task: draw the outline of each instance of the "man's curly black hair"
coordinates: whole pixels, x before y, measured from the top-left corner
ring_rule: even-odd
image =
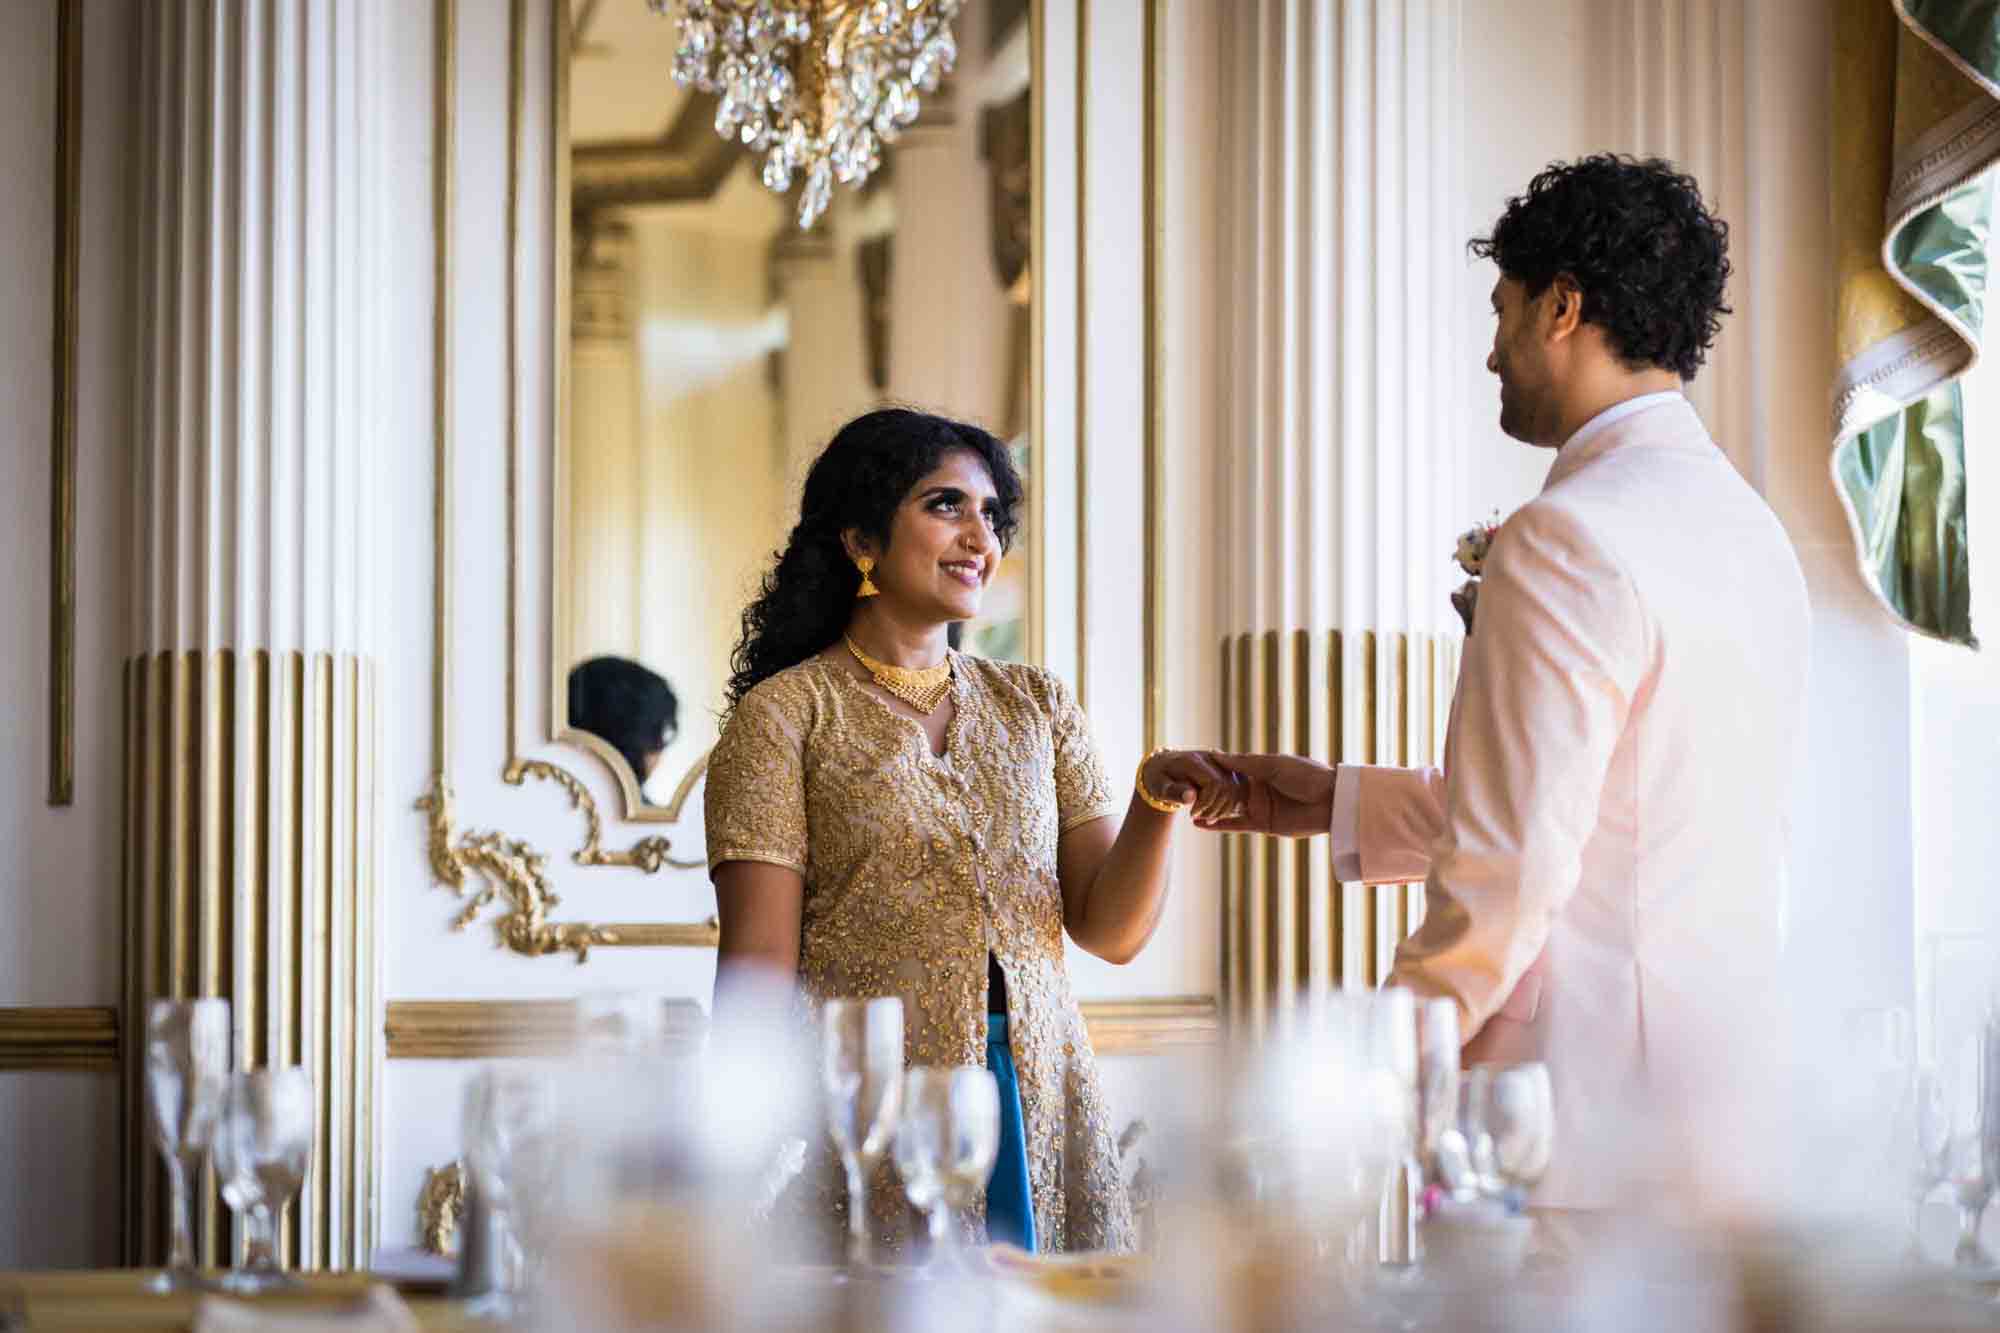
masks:
[[[1658,366],[1692,381],[1730,308],[1723,300],[1730,269],[1727,225],[1706,208],[1695,180],[1663,160],[1604,154],[1551,165],[1534,178],[1525,194],[1511,198],[1489,236],[1473,238],[1468,247],[1477,257],[1494,259],[1503,274],[1523,282],[1531,299],[1540,295],[1559,275],[1568,275],[1582,291],[1581,319],[1602,328],[1613,351],[1629,366]]]

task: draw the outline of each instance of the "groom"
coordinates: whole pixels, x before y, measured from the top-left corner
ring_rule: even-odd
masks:
[[[1426,880],[1424,922],[1400,947],[1389,983],[1457,1002],[1469,1061],[1545,1060],[1553,1078],[1557,1119],[1554,1160],[1534,1199],[1546,1207],[1607,1207],[1638,1186],[1634,1155],[1668,1147],[1640,1123],[1741,1145],[1756,1110],[1744,1090],[1765,1069],[1780,948],[1787,813],[1802,732],[1809,607],[1798,563],[1777,518],[1727,461],[1684,396],[1726,314],[1727,226],[1706,209],[1694,181],[1662,162],[1598,156],[1546,169],[1470,249],[1496,263],[1494,344],[1486,365],[1500,380],[1500,429],[1555,454],[1542,493],[1501,525],[1486,559],[1449,728],[1443,771],[1324,765],[1291,756],[1221,756],[1245,784],[1248,812],[1209,827],[1300,836],[1332,831],[1337,879],[1375,883]]]

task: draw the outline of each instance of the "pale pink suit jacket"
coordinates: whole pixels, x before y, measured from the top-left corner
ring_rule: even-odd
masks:
[[[1390,982],[1458,1001],[1468,1062],[1543,1059],[1550,1067],[1556,1103],[1556,1153],[1534,1201],[1546,1206],[1599,1207],[1619,1201],[1638,1132],[1633,1109],[1674,1105],[1705,1117],[1744,1083],[1769,1023],[1781,938],[1788,809],[1802,739],[1809,622],[1806,589],[1793,549],[1775,516],[1714,445],[1692,407],[1676,393],[1605,414],[1560,449],[1541,494],[1502,525],[1488,556],[1450,720],[1443,771],[1342,766],[1335,791],[1336,875],[1371,882],[1425,881],[1425,919],[1400,948]]]

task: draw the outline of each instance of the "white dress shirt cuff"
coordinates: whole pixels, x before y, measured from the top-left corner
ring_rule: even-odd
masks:
[[[1336,880],[1342,883],[1358,883],[1362,877],[1358,832],[1359,772],[1352,765],[1337,765],[1330,825],[1333,855],[1333,872]]]

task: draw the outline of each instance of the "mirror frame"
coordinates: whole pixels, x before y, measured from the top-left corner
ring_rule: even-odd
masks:
[[[673,797],[663,807],[644,804],[638,776],[620,754],[602,738],[569,723],[567,685],[574,619],[567,591],[573,564],[573,537],[568,520],[571,452],[573,229],[574,171],[569,109],[574,22],[579,0],[554,0],[559,47],[551,52],[552,94],[550,283],[553,296],[551,462],[550,624],[547,649],[549,742],[579,748],[598,758],[622,794],[619,817],[631,823],[674,824],[680,821],[687,799],[706,772],[710,751],[704,750],[675,782]],[[1046,466],[1048,422],[1044,357],[1046,231],[1043,132],[1048,91],[1044,55],[1045,0],[1030,0],[1027,9],[1031,96],[1030,389],[1030,438],[1035,476]],[[681,133],[686,116],[662,140],[661,157],[627,170],[631,178],[606,190],[632,202],[644,202],[659,188],[698,188],[734,168],[738,149],[714,134],[706,116],[696,116],[688,133]],[[1048,488],[1030,484],[1027,661],[1043,661],[1047,568],[1043,535],[1052,517],[1046,502]]]

